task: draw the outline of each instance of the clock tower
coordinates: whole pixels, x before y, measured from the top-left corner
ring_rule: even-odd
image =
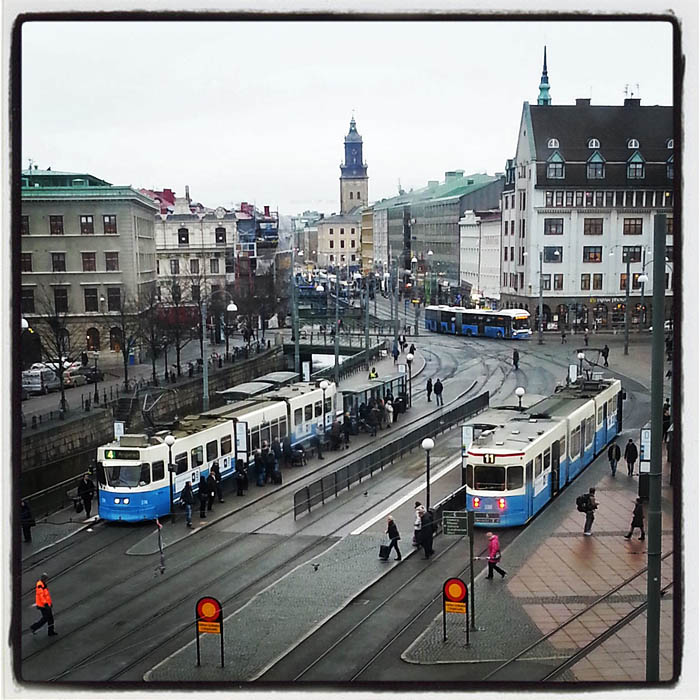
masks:
[[[345,162],[340,165],[341,172],[340,183],[340,214],[346,213],[359,206],[366,206],[368,202],[368,185],[367,166],[363,161],[363,144],[361,135],[357,131],[354,115],[350,123],[350,128],[344,142],[345,152]]]

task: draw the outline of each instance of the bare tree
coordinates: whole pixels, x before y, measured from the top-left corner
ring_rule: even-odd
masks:
[[[122,356],[124,376],[124,386],[128,389],[128,377],[129,357],[137,345],[141,334],[141,326],[139,316],[140,309],[136,300],[132,298],[127,298],[120,301],[119,307],[116,311],[107,312],[104,317],[107,324],[118,331],[120,338],[120,351]]]
[[[80,351],[79,346],[73,346],[71,340],[71,334],[80,333],[81,329],[75,322],[69,319],[68,310],[68,299],[64,305],[55,294],[51,297],[45,291],[39,295],[37,306],[38,312],[32,323],[34,329],[40,336],[45,364],[55,373],[59,380],[61,398],[60,405],[62,413],[68,409],[65,396],[64,373],[71,364],[76,361]]]
[[[181,351],[189,343],[193,336],[192,332],[197,326],[196,312],[198,307],[192,304],[189,298],[188,290],[183,290],[182,285],[183,280],[187,285],[187,279],[172,277],[162,288],[166,291],[167,297],[162,309],[163,326],[170,344],[174,347],[176,355],[176,365],[178,377],[182,375],[181,364]]]
[[[167,370],[167,338],[164,327],[164,321],[162,305],[158,297],[155,289],[150,289],[143,298],[140,305],[138,317],[139,323],[139,336],[143,344],[148,350],[151,359],[152,371],[152,377],[154,385],[158,385],[156,366],[156,358],[162,349],[165,353],[165,370]]]

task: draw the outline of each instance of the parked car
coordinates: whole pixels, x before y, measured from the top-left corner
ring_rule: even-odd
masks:
[[[40,368],[38,369],[32,369],[22,372],[22,387],[29,394],[43,394],[60,389],[60,383],[58,378],[54,372],[47,368]]]
[[[77,370],[72,369],[70,370],[64,370],[63,375],[63,383],[66,388],[83,385],[87,383],[87,378]]]
[[[82,367],[75,372],[78,374],[83,375],[88,383],[95,383],[95,381],[100,382],[104,380],[104,373],[102,370],[87,366],[86,367]]]
[[[31,365],[31,369],[48,369],[52,370],[52,371],[56,369],[57,363],[53,361],[49,362],[37,362]],[[63,358],[64,370],[75,370],[79,369],[83,365],[78,361],[70,361],[66,358]]]

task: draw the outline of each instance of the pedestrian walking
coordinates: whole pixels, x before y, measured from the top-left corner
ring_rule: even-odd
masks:
[[[78,495],[81,499],[85,508],[86,519],[90,518],[91,512],[91,505],[95,490],[94,484],[87,473],[85,473],[78,486]]]
[[[413,344],[412,342],[409,349],[409,353],[413,354],[415,357],[416,347],[414,343]]]
[[[32,542],[31,528],[36,524],[31,510],[29,504],[26,500],[22,500],[20,508],[20,523],[23,533],[24,541],[28,543]]]
[[[400,353],[399,348],[395,346],[392,353],[394,359],[394,363],[396,366]]]
[[[434,385],[434,391],[436,399],[437,406],[442,406],[444,403],[442,396],[443,390],[443,385],[439,378],[438,378]]]
[[[263,456],[265,468],[265,483],[274,483],[275,461],[275,456],[265,440],[263,443]]]
[[[634,466],[636,461],[638,457],[638,449],[632,438],[630,438],[626,446],[624,454],[625,459],[627,463],[628,476],[633,476],[634,472]]]
[[[389,399],[385,403],[385,417],[387,425],[387,428],[390,428],[392,426],[394,419],[394,408],[392,403]]]
[[[601,352],[604,360],[604,366],[607,367],[609,366],[608,362],[608,358],[610,350],[607,344],[605,344],[604,347]]]
[[[615,477],[616,473],[617,465],[620,459],[621,455],[621,451],[619,446],[615,441],[608,447],[608,457],[612,476]]]
[[[504,578],[507,572],[498,566],[498,564],[501,560],[500,544],[498,536],[489,531],[486,536],[489,542],[488,557],[488,572],[487,579],[493,579],[493,572],[496,571]]]
[[[422,522],[421,518],[425,511],[424,506],[420,502],[416,501],[414,505],[415,511],[413,541],[413,545],[419,549],[422,545],[421,541],[422,527]]]
[[[255,450],[254,457],[254,474],[256,481],[256,485],[260,487],[264,485],[265,481],[265,465],[261,450],[259,448]]]
[[[323,454],[322,454],[324,434],[321,429],[321,432],[316,434],[312,439],[312,442],[316,449],[318,460],[324,460]]]
[[[434,517],[432,509],[429,509],[424,511],[421,517],[421,544],[424,550],[425,555],[425,559],[429,559],[432,555],[434,551],[432,545],[434,533]]]
[[[432,379],[428,378],[426,385],[427,401],[430,402],[431,400],[431,395],[433,390],[433,386]]]
[[[566,329],[562,329],[561,334],[561,344],[563,344],[567,343]]]
[[[587,327],[586,327],[584,331],[584,342],[585,346],[588,346],[589,344],[589,331]]]
[[[202,473],[202,475],[200,475],[200,479],[198,487],[198,496],[200,508],[200,519],[206,518],[206,509],[208,497],[207,496],[207,480]]]
[[[244,496],[244,492],[248,487],[248,478],[246,472],[244,463],[242,459],[238,459],[236,462],[235,475],[234,473],[237,489],[237,496]]]
[[[631,525],[628,534],[623,537],[628,540],[631,539],[634,529],[639,527],[641,535],[638,539],[641,541],[645,541],[644,518],[643,502],[641,498],[636,498]]]
[[[519,367],[519,353],[517,349],[513,350],[512,360],[514,369],[517,371]]]
[[[192,528],[192,509],[194,502],[194,495],[192,489],[191,483],[188,479],[180,495],[180,501],[184,504],[186,513],[186,521],[187,527]]]
[[[591,537],[592,533],[591,531],[595,517],[594,512],[598,507],[595,497],[595,487],[591,487],[587,493],[577,499],[577,506],[579,499],[583,499],[582,506],[586,516],[583,535]]]
[[[399,340],[401,349],[401,352],[405,352],[405,349],[407,345],[407,341],[405,335],[401,335]]]
[[[206,483],[207,489],[207,510],[212,511],[213,504],[216,496],[217,485],[216,478],[210,470]]]
[[[386,533],[389,539],[389,549],[387,553],[387,557],[392,548],[396,551],[396,555],[395,560],[400,561],[402,556],[398,546],[398,540],[400,540],[400,534],[391,514],[387,518],[387,528]]]
[[[48,636],[57,636],[54,627],[54,620],[52,608],[52,599],[47,585],[48,577],[47,573],[43,573],[35,585],[35,607],[38,608],[42,615],[41,619],[32,624],[30,628],[33,634],[45,624],[48,624]]]
[[[670,400],[667,398],[665,401],[663,408],[662,423],[662,441],[666,442],[667,438],[667,434],[670,428],[671,424],[671,411]]]
[[[370,370],[368,378],[371,380],[372,379],[374,379],[378,378],[378,374],[375,367],[371,367],[373,368]]]
[[[345,448],[348,449],[350,445],[350,436],[352,428],[352,424],[351,417],[348,411],[344,413],[342,428],[343,435]]]
[[[379,410],[376,404],[371,407],[368,418],[368,422],[371,430],[371,435],[372,437],[376,436],[380,418]]]

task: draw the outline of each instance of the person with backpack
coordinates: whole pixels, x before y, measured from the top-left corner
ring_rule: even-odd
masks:
[[[586,517],[583,534],[587,537],[592,535],[591,529],[595,518],[594,512],[598,507],[595,497],[595,487],[590,487],[588,493],[579,496],[576,500],[577,510],[586,514]]]
[[[641,535],[639,538],[640,542],[645,540],[643,500],[640,498],[636,498],[636,500],[633,512],[633,518],[631,523],[629,532],[623,537],[628,540],[631,539],[634,529],[639,527]]]
[[[634,466],[636,461],[638,457],[638,450],[632,438],[630,438],[626,446],[624,454],[627,464],[628,476],[633,476],[634,472]]]
[[[194,502],[194,498],[191,483],[188,479],[180,495],[180,501],[184,504],[186,513],[186,523],[188,528],[192,528],[192,509]]]
[[[616,442],[612,442],[609,448],[607,453],[609,461],[611,472],[612,477],[615,477],[616,473],[617,465],[620,459],[621,455],[621,451],[619,447]]]
[[[514,369],[517,371],[519,367],[519,353],[517,349],[513,350],[512,360]]]

